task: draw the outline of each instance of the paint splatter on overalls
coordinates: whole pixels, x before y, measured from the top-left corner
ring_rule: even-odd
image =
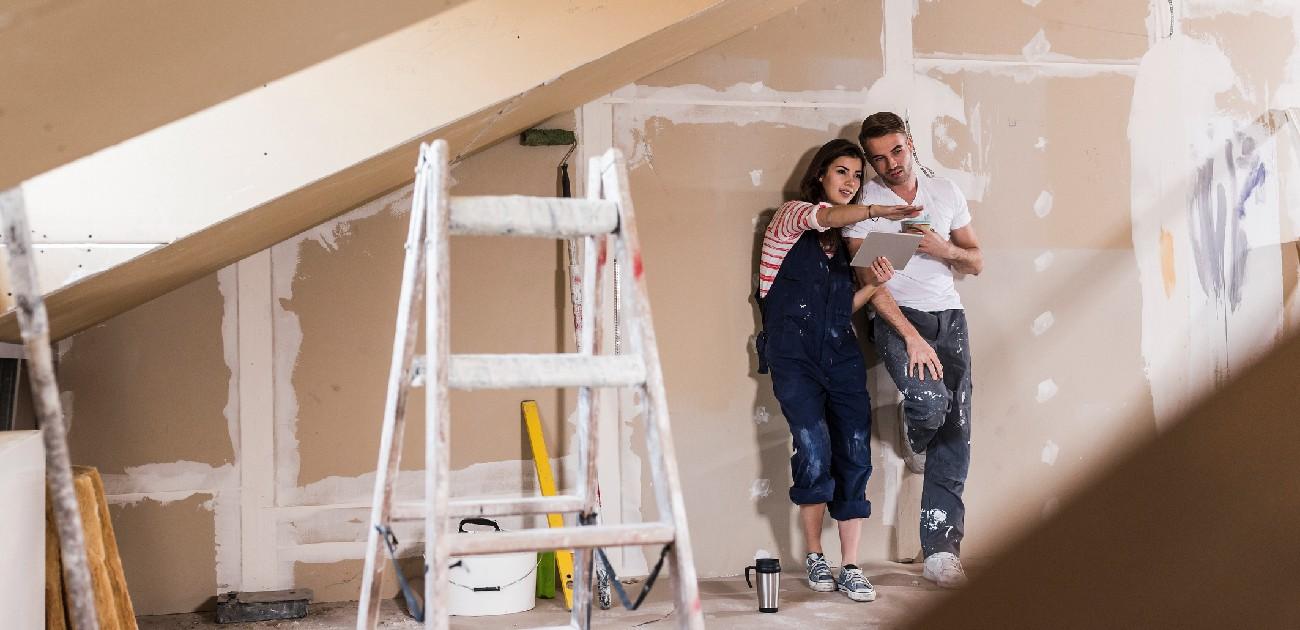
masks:
[[[824,254],[815,231],[806,231],[787,254],[766,297],[759,299],[765,329],[757,338],[761,373],[770,368],[774,391],[793,436],[791,501],[800,505],[827,503],[831,517],[840,521],[870,516],[871,506],[864,495],[872,469],[870,457],[870,410],[864,361],[851,325],[852,298],[854,291],[851,268],[842,243],[830,259]]]

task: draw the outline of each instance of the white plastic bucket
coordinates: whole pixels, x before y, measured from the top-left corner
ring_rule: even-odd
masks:
[[[523,612],[534,608],[538,559],[537,551],[453,558],[449,578],[450,584],[448,606],[448,614],[462,616],[488,616]],[[490,536],[501,530],[495,523],[486,519],[466,519],[461,522],[458,535]],[[487,524],[497,529],[466,532],[464,527],[468,523]]]

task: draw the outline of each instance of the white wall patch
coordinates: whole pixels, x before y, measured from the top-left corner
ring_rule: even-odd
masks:
[[[1039,315],[1034,321],[1032,325],[1032,331],[1035,336],[1040,336],[1050,329],[1054,323],[1054,317],[1051,311],[1046,311]]]
[[[1059,390],[1058,385],[1051,379],[1046,379],[1038,384],[1036,399],[1038,403],[1043,403],[1055,397]]]
[[[1022,51],[1027,61],[1040,61],[1047,57],[1050,52],[1051,46],[1045,34],[1044,30],[1040,29],[1032,39],[1023,47]]]
[[[1042,191],[1033,204],[1033,210],[1036,216],[1043,219],[1051,213],[1053,204],[1053,195],[1047,191]]]
[[[1034,263],[1036,272],[1042,272],[1048,269],[1054,260],[1054,254],[1050,251],[1046,251],[1035,258]]]
[[[1041,461],[1049,466],[1054,464],[1059,454],[1059,446],[1051,440],[1048,440],[1041,450]]]

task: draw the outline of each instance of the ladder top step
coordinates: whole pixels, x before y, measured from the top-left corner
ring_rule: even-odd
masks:
[[[501,235],[564,238],[612,233],[618,226],[619,216],[618,207],[615,201],[549,197],[509,196],[471,196],[450,198],[450,228],[453,235]]]
[[[636,355],[608,355],[596,356],[567,353],[555,354],[451,355],[447,381],[452,388],[469,390],[478,389],[544,388],[560,387],[630,387],[644,384],[646,377],[645,367],[641,357]]]

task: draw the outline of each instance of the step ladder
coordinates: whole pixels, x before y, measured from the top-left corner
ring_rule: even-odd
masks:
[[[559,628],[587,628],[592,604],[591,582],[594,547],[670,545],[677,627],[697,630],[704,627],[669,421],[668,410],[624,160],[616,149],[590,161],[585,199],[534,197],[449,197],[448,144],[441,140],[420,147],[378,462],[357,623],[358,630],[372,630],[377,625],[385,544],[379,528],[400,521],[425,521],[425,628],[447,629],[448,567],[450,557],[560,549],[575,550],[574,602],[570,624]],[[450,355],[449,350],[449,235],[527,236],[582,240],[581,293],[583,307],[576,354]],[[549,497],[455,498],[449,497],[449,389],[565,388],[577,387],[578,476],[576,493]],[[534,529],[479,536],[453,536],[449,523],[456,518],[559,513],[579,514],[581,522],[593,522],[596,497],[597,405],[599,387],[636,388],[645,402],[645,432],[660,521],[636,524],[587,525]],[[425,502],[394,502],[408,392],[422,382],[426,389]],[[619,296],[628,310],[619,325],[630,346],[621,355],[602,354],[600,318],[606,290],[603,282],[611,239],[614,256],[631,264],[631,285]],[[427,281],[425,355],[416,357],[417,313]]]

